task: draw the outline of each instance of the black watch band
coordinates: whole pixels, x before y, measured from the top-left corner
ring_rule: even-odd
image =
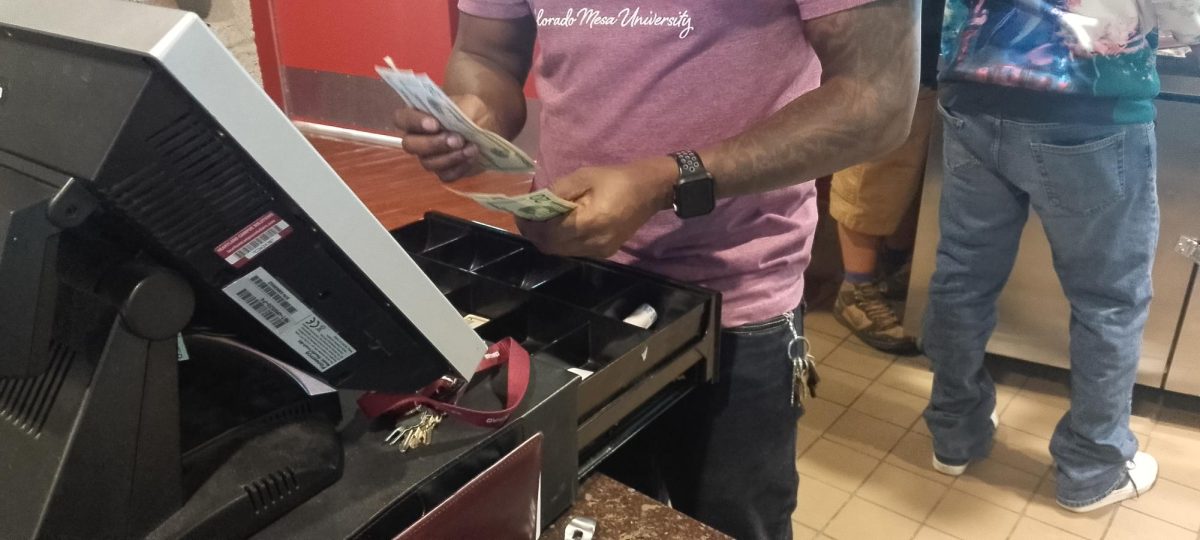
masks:
[[[712,176],[704,166],[698,155],[693,151],[688,150],[670,154],[675,160],[679,169],[679,177],[674,188],[674,200],[673,207],[676,214],[682,218],[697,217],[711,213],[715,207],[715,182]]]

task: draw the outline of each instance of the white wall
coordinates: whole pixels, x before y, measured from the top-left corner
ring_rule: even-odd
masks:
[[[249,0],[129,0],[135,2],[173,8],[187,9],[198,13],[250,74],[261,84],[261,72],[254,40]]]

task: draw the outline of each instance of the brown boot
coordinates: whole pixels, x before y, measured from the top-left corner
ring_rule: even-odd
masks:
[[[843,283],[837,297],[833,312],[835,319],[863,341],[875,349],[892,354],[908,356],[920,354],[915,339],[905,334],[897,316],[882,294],[877,284],[873,283],[858,285]]]

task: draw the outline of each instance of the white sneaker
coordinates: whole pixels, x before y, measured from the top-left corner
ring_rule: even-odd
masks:
[[[965,471],[969,464],[969,460],[959,464],[953,464],[942,461],[935,453],[932,459],[932,467],[938,472],[951,476],[961,476]],[[995,410],[990,417],[994,427],[998,428],[999,420]]]
[[[1085,513],[1119,502],[1136,497],[1152,488],[1157,478],[1159,466],[1155,458],[1150,454],[1139,451],[1126,465],[1128,480],[1119,487],[1114,489],[1101,499],[1093,503],[1083,506],[1068,506],[1059,499],[1058,503],[1066,509],[1074,512]]]

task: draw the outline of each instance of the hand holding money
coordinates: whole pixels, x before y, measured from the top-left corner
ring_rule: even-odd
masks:
[[[395,123],[402,129],[403,145],[404,150],[418,158],[423,168],[435,174],[443,181],[448,182],[475,175],[485,170],[476,161],[479,155],[479,147],[465,138],[460,134],[445,130],[434,118],[416,109],[406,107],[395,112]],[[481,109],[485,107],[474,95],[454,98],[463,103],[463,110],[470,114],[473,108],[468,103],[479,103],[476,114],[483,114]]]
[[[545,189],[523,195],[509,196],[501,194],[475,193],[465,192],[446,187],[447,189],[461,196],[470,198],[485,207],[495,210],[509,213],[521,219],[538,222],[545,221],[561,215],[569,213],[577,207],[575,203],[561,198]]]
[[[529,173],[533,171],[534,163],[526,154],[510,142],[493,132],[479,126],[477,122],[490,118],[485,104],[475,96],[461,97],[456,103],[425,75],[398,69],[387,59],[389,67],[376,67],[377,72],[401,97],[410,107],[397,113],[397,124],[404,132],[404,149],[422,158],[422,165],[436,173],[444,180],[453,180],[469,174],[473,164],[482,168],[505,172]],[[467,114],[467,106],[473,114]]]
[[[377,72],[410,106],[397,112],[396,123],[404,132],[404,149],[420,158],[422,166],[438,175],[444,181],[451,181],[488,169],[506,172],[533,172],[534,164],[525,153],[500,136],[479,126],[490,121],[491,116],[485,104],[477,96],[462,96],[456,99],[450,98],[425,75],[397,69],[388,58],[389,67],[377,67]],[[516,196],[482,193],[469,193],[447,188],[454,193],[470,198],[487,208],[510,213],[519,218],[532,221],[545,221],[573,210],[576,205],[545,190]]]

